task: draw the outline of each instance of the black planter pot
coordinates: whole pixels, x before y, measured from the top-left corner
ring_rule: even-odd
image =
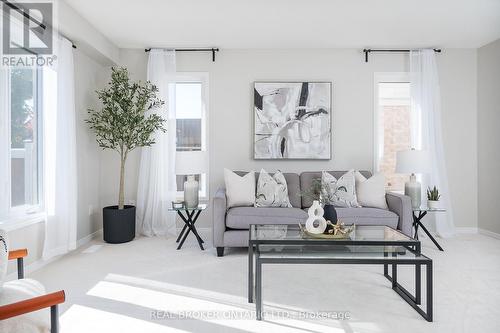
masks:
[[[128,242],[134,239],[135,235],[135,226],[136,206],[125,205],[123,210],[118,209],[118,206],[109,206],[103,208],[103,237],[105,242],[115,244]]]
[[[332,224],[336,224],[337,222],[337,213],[335,207],[332,205],[328,205],[328,204],[324,206],[324,212],[323,216],[326,220],[331,222]]]

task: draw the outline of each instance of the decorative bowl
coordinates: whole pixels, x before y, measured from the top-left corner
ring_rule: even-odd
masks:
[[[175,209],[180,209],[184,208],[184,201],[172,201],[172,208]]]

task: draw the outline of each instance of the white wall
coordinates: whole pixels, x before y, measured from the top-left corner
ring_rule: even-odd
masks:
[[[265,168],[270,170],[279,169],[283,171],[299,172],[309,170],[372,169],[373,155],[373,78],[375,72],[399,72],[408,70],[407,56],[402,54],[373,54],[368,63],[364,62],[363,53],[359,50],[349,49],[267,50],[244,49],[240,50],[223,50],[217,54],[217,60],[214,64],[209,53],[182,53],[177,55],[178,71],[204,71],[210,74],[210,113],[209,117],[210,153],[210,194],[223,184],[223,168],[247,170]],[[256,161],[252,159],[252,111],[253,83],[257,80],[320,80],[333,82],[333,159],[329,161]],[[447,167],[450,176],[451,198],[454,211],[455,223],[458,227],[477,227],[477,174],[476,149],[477,145],[476,66],[476,49],[448,49],[438,55],[438,62],[442,94],[443,120],[443,130]],[[109,153],[103,153],[101,165],[101,175],[103,203],[115,203],[118,184],[118,159]],[[142,50],[121,50],[120,64],[129,68],[133,78],[145,80],[147,54]],[[135,200],[137,182],[138,154],[131,156],[127,166],[126,198]],[[211,227],[210,211],[200,216],[200,226]]]
[[[500,119],[500,39],[478,49],[478,85],[477,89],[478,99],[478,182],[479,186],[478,191],[478,220],[479,228],[500,234],[500,220],[498,216],[498,195],[500,187],[500,179],[499,175],[500,165],[500,156],[498,146],[500,139],[500,133],[499,129]]]
[[[92,25],[64,1],[56,0],[58,27],[59,32],[76,44],[81,51],[83,51],[101,64],[112,65],[116,63],[119,58],[119,48],[116,46]]]
[[[75,53],[75,102],[76,106],[77,140],[78,191],[78,214],[77,239],[81,239],[89,235],[102,228],[100,204],[100,150],[95,140],[95,136],[84,121],[88,116],[87,109],[90,108],[96,109],[100,107],[100,103],[94,91],[102,87],[101,74],[105,68],[88,56],[77,49]]]

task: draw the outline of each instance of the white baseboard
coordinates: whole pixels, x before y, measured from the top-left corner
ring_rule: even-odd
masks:
[[[500,234],[487,230],[479,228],[478,230],[480,234],[491,237],[498,239],[500,239]]]
[[[25,275],[29,274],[38,270],[49,264],[58,260],[66,254],[60,255],[47,259],[40,258],[37,260],[29,264],[24,267],[24,271]],[[77,250],[88,243],[93,239],[98,237],[102,233],[102,229],[100,229],[85,237],[78,240],[77,241],[75,250],[71,251],[72,252]],[[6,280],[12,280],[17,279],[17,270],[14,271],[6,276]]]
[[[92,239],[96,238],[101,235],[102,235],[102,228],[98,230],[78,240],[77,239],[76,247],[77,249],[91,241]]]
[[[456,227],[455,229],[456,233],[461,234],[477,234],[478,232],[478,228],[476,227]]]
[[[500,239],[500,234],[485,229],[474,227],[457,227],[456,229],[456,233],[459,234],[479,234],[491,237],[498,239]]]

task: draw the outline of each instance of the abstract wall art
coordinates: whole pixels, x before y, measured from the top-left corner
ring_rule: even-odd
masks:
[[[254,159],[331,159],[331,106],[332,82],[254,82]]]

